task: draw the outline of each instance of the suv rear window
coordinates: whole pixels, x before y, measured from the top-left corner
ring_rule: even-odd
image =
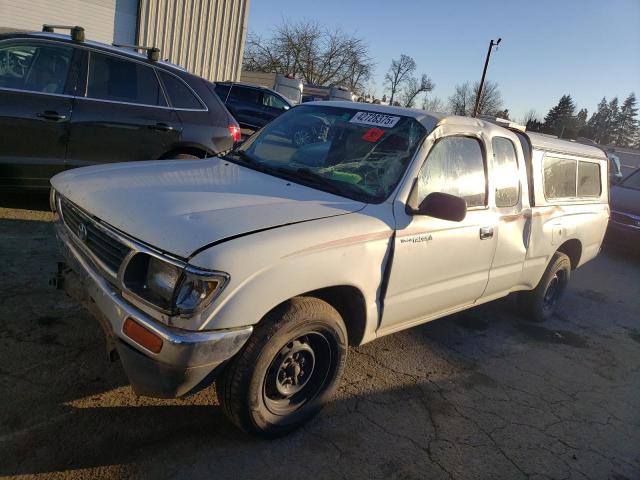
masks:
[[[183,109],[196,109],[200,110],[204,109],[203,105],[183,81],[172,75],[162,71],[158,71],[159,74],[165,87],[166,92],[173,107]]]
[[[163,106],[167,105],[159,85],[158,80],[153,69],[141,63],[121,59],[114,56],[91,52],[90,57],[89,72],[87,90],[87,97],[97,99],[154,106]]]

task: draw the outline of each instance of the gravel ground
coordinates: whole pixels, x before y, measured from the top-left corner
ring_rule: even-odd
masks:
[[[277,441],[263,441],[244,435],[227,423],[218,407],[213,388],[184,399],[170,401],[139,398],[133,394],[119,365],[107,362],[99,323],[59,292],[46,285],[57,260],[50,213],[0,207],[0,397],[0,475],[28,478],[281,478],[585,479],[640,479],[640,261],[614,251],[605,253],[573,274],[571,286],[558,316],[542,326],[521,321],[511,298],[405,331],[350,350],[345,378],[335,401],[303,430]]]

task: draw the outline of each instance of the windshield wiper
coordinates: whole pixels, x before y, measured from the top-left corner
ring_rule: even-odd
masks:
[[[321,175],[314,172],[309,169],[304,167],[293,169],[282,167],[278,167],[276,171],[284,174],[294,179],[299,179],[311,184],[319,185],[325,187],[333,193],[340,195],[344,194],[343,190],[333,182],[329,180]]]
[[[250,167],[263,172],[267,170],[264,165],[252,156],[242,149],[236,149],[221,157],[233,161],[240,160],[244,164]]]

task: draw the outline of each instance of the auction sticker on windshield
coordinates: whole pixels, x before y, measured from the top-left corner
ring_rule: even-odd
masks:
[[[394,127],[401,117],[382,114],[370,112],[357,112],[354,116],[350,121],[350,123],[355,123],[376,126],[386,128],[390,128]]]

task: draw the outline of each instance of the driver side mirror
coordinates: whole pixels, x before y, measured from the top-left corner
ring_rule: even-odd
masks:
[[[459,222],[463,220],[466,216],[467,207],[466,202],[463,198],[449,194],[440,192],[433,192],[428,195],[420,204],[418,208],[413,210],[410,214],[417,215],[424,215],[445,220]]]

